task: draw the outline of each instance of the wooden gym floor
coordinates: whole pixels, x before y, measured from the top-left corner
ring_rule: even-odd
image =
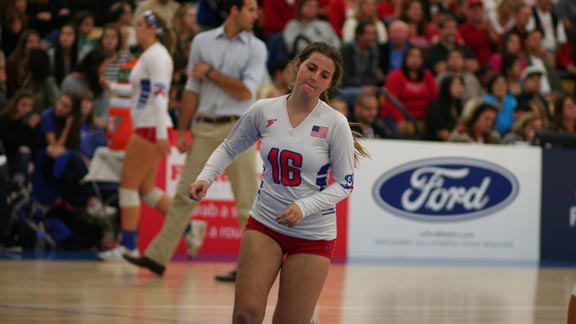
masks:
[[[568,299],[576,280],[576,267],[541,267],[526,265],[437,264],[410,262],[349,263],[333,264],[316,312],[320,324],[407,323],[421,324],[451,323],[554,324],[565,323]],[[214,275],[229,271],[233,266],[232,262],[197,261],[191,262],[171,262],[163,279],[125,263],[105,263],[92,260],[44,260],[2,259],[0,263],[0,323],[188,323],[193,324],[216,323],[230,323],[233,300],[234,284],[214,282]],[[264,323],[270,323],[276,299],[277,283],[271,293]]]

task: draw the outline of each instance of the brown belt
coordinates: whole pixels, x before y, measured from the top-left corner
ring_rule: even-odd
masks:
[[[236,121],[241,117],[239,116],[231,115],[229,116],[207,117],[200,117],[199,120],[201,122],[216,124],[219,124],[232,122]]]

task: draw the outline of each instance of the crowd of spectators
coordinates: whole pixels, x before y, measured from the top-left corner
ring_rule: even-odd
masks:
[[[575,133],[576,109],[574,95],[576,36],[576,1],[570,0],[260,0],[260,17],[254,33],[267,44],[269,77],[262,81],[258,99],[289,93],[294,71],[289,61],[303,48],[314,41],[324,41],[340,49],[345,63],[343,84],[339,93],[333,93],[332,105],[355,123],[355,132],[370,138],[415,138],[427,140],[490,143],[532,142],[538,129],[549,129],[569,133]],[[172,49],[174,72],[170,106],[177,112],[182,89],[188,76],[186,68],[190,47],[197,33],[219,26],[223,22],[222,0],[177,1],[173,0],[100,0],[2,0],[0,4],[0,138],[7,153],[10,178],[22,182],[31,177],[39,180],[39,186],[54,182],[71,184],[58,193],[70,201],[85,205],[98,204],[91,190],[79,182],[97,145],[105,145],[110,101],[126,77],[123,67],[138,58],[140,51],[135,40],[134,23],[138,13],[152,9],[167,21],[175,41]]]

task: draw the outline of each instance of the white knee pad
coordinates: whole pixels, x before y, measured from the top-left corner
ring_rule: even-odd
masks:
[[[155,187],[150,192],[143,196],[142,195],[142,200],[147,204],[152,207],[156,207],[156,206],[162,197],[163,197],[164,193],[165,192],[160,189]]]
[[[122,208],[136,207],[140,205],[140,197],[137,191],[132,189],[120,188],[119,191],[119,206]]]
[[[576,297],[576,285],[575,285],[572,292],[572,296],[575,297]]]

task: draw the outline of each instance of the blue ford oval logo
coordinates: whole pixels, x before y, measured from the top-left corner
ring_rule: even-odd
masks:
[[[376,182],[373,188],[373,194],[376,201],[381,207],[395,215],[411,219],[427,221],[456,221],[482,217],[490,214],[510,204],[516,197],[519,190],[518,181],[507,169],[485,161],[461,158],[443,158],[416,161],[393,169],[381,176]]]

